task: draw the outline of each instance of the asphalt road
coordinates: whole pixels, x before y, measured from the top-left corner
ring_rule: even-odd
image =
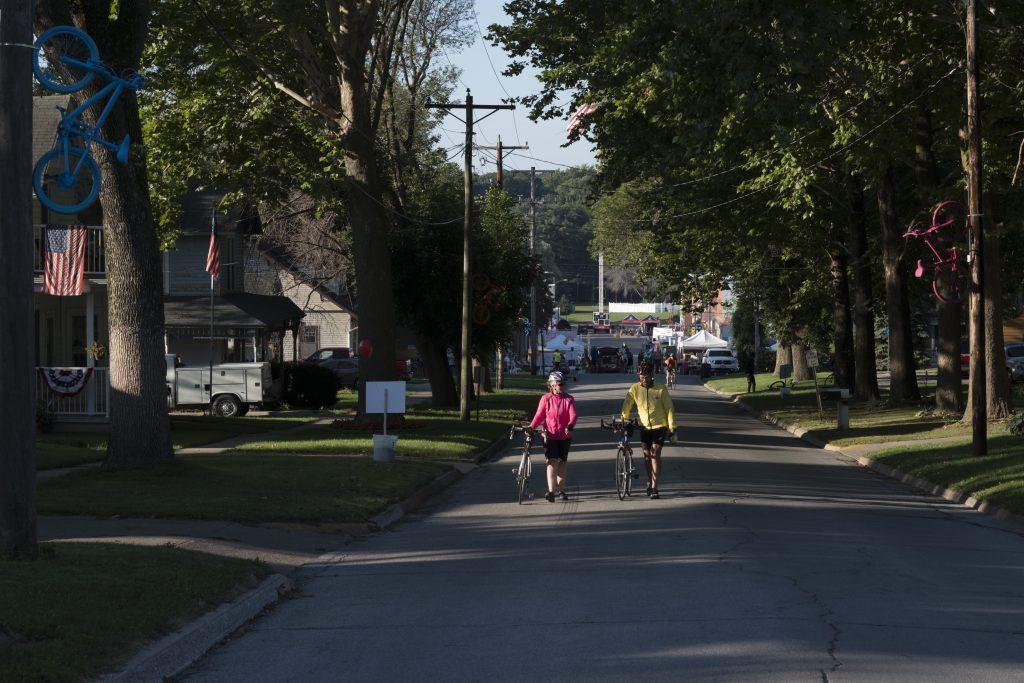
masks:
[[[620,502],[614,494],[611,439],[595,425],[619,406],[628,378],[621,375],[588,376],[574,392],[583,416],[570,459],[571,501],[550,503],[541,498],[542,477],[535,467],[536,499],[522,506],[513,503],[512,454],[472,473],[416,517],[387,532],[346,547],[332,560],[300,573],[301,592],[198,664],[189,676],[196,681],[614,680],[941,681],[1024,681],[1024,531],[933,497],[925,496],[764,425],[697,385],[676,388],[682,445],[668,448],[660,501],[642,495]]]

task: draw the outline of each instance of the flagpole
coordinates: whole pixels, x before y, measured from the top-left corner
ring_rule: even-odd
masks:
[[[213,376],[214,354],[214,293],[215,277],[213,272],[210,272],[210,316],[209,339],[209,413],[211,417],[214,415],[212,401],[214,374]],[[216,221],[215,213],[216,209],[214,208],[211,213],[211,242],[214,238]],[[209,256],[208,258],[208,270],[209,268]]]

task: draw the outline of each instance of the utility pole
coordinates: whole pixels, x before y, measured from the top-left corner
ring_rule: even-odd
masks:
[[[984,267],[984,228],[982,208],[982,148],[979,87],[980,73],[977,52],[977,0],[966,0],[967,118],[968,209],[971,240],[970,248],[971,262],[971,306],[969,382],[972,430],[972,454],[978,456],[987,455],[987,419]]]
[[[497,170],[496,173],[496,186],[503,190],[503,157],[505,151],[513,150],[529,150],[528,144],[520,146],[504,146],[499,135],[497,145],[493,146],[478,146],[477,149],[492,150],[496,151]]]
[[[463,278],[461,336],[460,382],[459,394],[460,419],[467,422],[470,418],[470,409],[469,396],[472,379],[470,357],[471,325],[470,265],[470,235],[472,219],[472,161],[474,113],[477,108],[491,111],[481,121],[499,110],[505,109],[512,110],[515,106],[510,104],[494,105],[484,105],[474,104],[473,97],[467,87],[465,104],[447,103],[441,104],[427,103],[428,108],[441,109],[454,116],[450,111],[462,108],[465,113],[465,131],[464,182]]]
[[[599,252],[598,261],[598,312],[603,314],[604,310],[604,284],[605,280],[604,273],[605,267],[603,250]]]
[[[32,173],[32,75],[32,17],[35,3],[28,0],[0,0],[0,125],[0,248],[0,384],[4,389],[0,402],[4,421],[4,443],[0,451],[0,558],[35,558],[37,553],[36,479],[35,436],[36,405],[32,347],[33,303],[32,284],[33,252],[31,194],[27,180]]]
[[[536,281],[531,283],[530,296],[530,316],[532,327],[529,355],[531,375],[537,375],[537,361],[536,354],[537,338],[542,332],[537,320]],[[536,255],[536,203],[535,188],[536,172],[535,167],[530,168],[530,212],[531,222],[529,246],[531,259]]]

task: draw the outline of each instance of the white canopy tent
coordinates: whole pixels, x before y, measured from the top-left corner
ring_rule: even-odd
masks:
[[[678,342],[678,348],[682,351],[703,352],[709,349],[725,349],[729,346],[727,342],[704,330],[702,330],[691,336],[683,339]]]

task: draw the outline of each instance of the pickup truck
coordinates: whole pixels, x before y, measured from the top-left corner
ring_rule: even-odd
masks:
[[[252,406],[275,402],[276,397],[269,363],[226,363],[213,366],[213,385],[211,393],[209,366],[183,366],[177,354],[167,354],[165,356],[168,409],[210,407],[214,414],[223,417],[244,416]]]

